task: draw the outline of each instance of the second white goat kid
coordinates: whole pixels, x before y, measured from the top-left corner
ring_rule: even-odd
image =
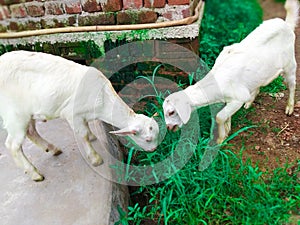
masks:
[[[280,75],[283,75],[287,84],[289,92],[289,96],[285,112],[288,115],[292,115],[294,108],[294,101],[296,81],[296,65],[294,45],[295,43],[295,36],[294,32],[299,16],[299,0],[287,0],[285,6],[287,13],[285,21],[281,19],[277,18],[265,21],[242,41],[239,43],[225,47],[216,60],[212,70],[201,80],[195,84],[181,91],[169,95],[165,100],[163,105],[165,121],[169,130],[175,130],[188,122],[192,111],[200,107],[220,102],[226,103],[225,107],[216,115],[216,122],[218,126],[218,134],[217,143],[222,143],[225,139],[230,131],[231,127],[231,116],[243,106],[248,109],[259,92],[259,88],[268,84]]]
[[[56,118],[61,118],[66,119],[76,134],[83,139],[84,146],[88,157],[93,165],[98,167],[102,162],[102,158],[93,148],[89,139],[93,136],[88,126],[88,121],[99,119],[121,129],[119,130],[110,132],[117,135],[128,136],[138,145],[147,151],[152,151],[157,147],[158,141],[159,127],[154,119],[141,114],[137,114],[117,95],[110,82],[100,71],[92,67],[81,65],[58,56],[42,53],[23,51],[13,51],[0,56],[0,116],[3,120],[3,124],[8,134],[5,144],[10,151],[17,165],[24,169],[27,174],[35,181],[42,181],[44,178],[26,157],[23,152],[22,148],[22,144],[26,136],[44,150],[58,156],[62,151],[42,138],[38,133],[35,127],[35,120],[42,120],[44,121]]]

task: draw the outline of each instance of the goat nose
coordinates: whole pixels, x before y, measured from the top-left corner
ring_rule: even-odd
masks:
[[[167,129],[171,131],[171,129],[172,131],[174,126],[170,124],[167,124]]]
[[[146,142],[151,142],[152,141],[152,137],[148,137],[147,139],[146,137]]]

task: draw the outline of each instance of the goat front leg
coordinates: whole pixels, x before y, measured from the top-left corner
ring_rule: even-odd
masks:
[[[216,121],[218,125],[218,133],[217,144],[220,144],[225,140],[229,133],[231,128],[231,116],[235,113],[243,106],[243,102],[237,101],[233,101],[228,103],[227,103],[225,107],[216,115]]]
[[[85,150],[87,154],[88,159],[89,159],[93,166],[98,166],[102,164],[103,162],[103,160],[100,155],[96,152],[91,143],[91,138],[93,138],[95,137],[90,130],[87,121],[81,119],[77,119],[73,121],[74,129],[74,130],[78,136],[82,138]]]
[[[52,144],[49,143],[44,139],[40,136],[36,129],[36,125],[35,120],[31,119],[30,123],[29,124],[27,132],[27,136],[29,139],[43,150],[46,152],[51,152],[52,154],[52,155],[56,156],[62,153],[62,151],[58,148]]]

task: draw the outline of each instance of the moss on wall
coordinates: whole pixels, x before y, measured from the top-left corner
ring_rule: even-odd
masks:
[[[33,44],[27,43],[29,44],[6,45],[0,45],[0,54],[4,54],[6,52],[17,50],[22,50],[42,52],[48,53],[61,56],[69,59],[76,60],[91,60],[99,57],[103,54],[101,48],[97,45],[96,45],[94,41],[80,41],[78,42],[57,43],[51,44],[53,43],[47,42],[41,43],[37,42]]]

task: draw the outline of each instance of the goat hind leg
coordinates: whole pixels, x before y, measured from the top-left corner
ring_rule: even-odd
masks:
[[[246,102],[244,106],[245,109],[249,109],[254,101],[256,97],[259,92],[259,88],[257,89],[253,92],[251,93],[251,97],[250,101]]]
[[[27,158],[23,153],[22,144],[25,138],[25,134],[22,133],[24,132],[18,132],[20,133],[13,132],[14,134],[13,136],[8,129],[8,135],[5,143],[6,147],[10,150],[13,158],[17,166],[23,169],[27,175],[28,174],[31,178],[32,180],[36,181],[40,181],[44,180],[44,178]]]
[[[34,143],[46,152],[51,152],[52,154],[52,155],[56,156],[62,153],[62,151],[58,148],[52,144],[51,144],[44,139],[40,136],[36,129],[36,125],[35,120],[31,119],[31,120],[28,127],[27,133],[27,137]]]
[[[288,87],[289,93],[288,101],[285,112],[288,115],[292,115],[292,114],[294,110],[295,98],[296,80],[296,63],[293,63],[293,65],[290,70],[285,71],[284,75],[285,79],[286,82]]]

